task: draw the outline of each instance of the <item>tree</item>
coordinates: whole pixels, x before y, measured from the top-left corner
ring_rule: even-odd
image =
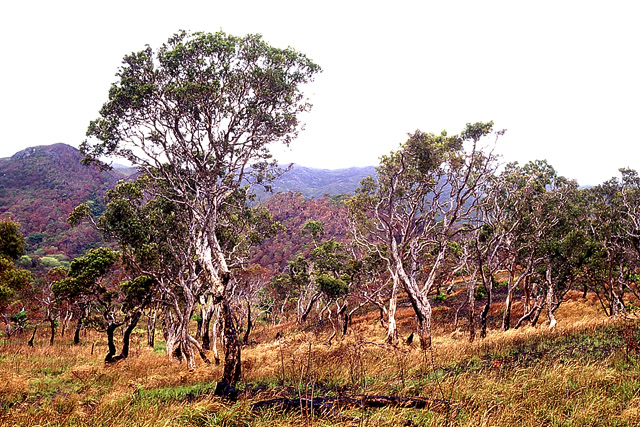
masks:
[[[586,235],[586,248],[588,252],[588,258],[583,271],[585,288],[593,290],[599,299],[606,314],[612,316],[628,314],[624,298],[627,292],[632,293],[637,299],[640,295],[637,278],[639,230],[638,225],[638,207],[640,203],[639,180],[636,171],[621,168],[622,179],[613,178],[597,186],[581,190],[586,212],[586,220],[582,222],[582,229]]]
[[[288,144],[297,133],[299,125],[298,116],[310,108],[301,91],[301,87],[312,80],[320,68],[303,55],[290,48],[280,49],[269,46],[257,34],[239,38],[221,32],[213,34],[180,32],[172,37],[155,52],[150,48],[126,56],[118,73],[119,80],[110,88],[108,100],[101,109],[99,118],[91,122],[82,149],[87,155],[87,162],[96,161],[103,156],[115,156],[127,159],[171,192],[161,194],[184,207],[190,214],[186,226],[188,237],[195,249],[196,259],[211,293],[221,305],[225,336],[224,379],[234,384],[240,377],[240,346],[229,303],[229,283],[231,276],[228,257],[216,232],[222,208],[239,188],[247,183],[265,184],[277,173],[269,151],[270,144],[278,142]]]
[[[23,306],[19,304],[18,298],[20,291],[26,288],[29,282],[33,279],[30,273],[26,270],[20,269],[15,266],[15,260],[24,253],[24,239],[19,230],[19,225],[11,220],[2,220],[0,223],[0,314],[5,325],[7,336],[10,337],[14,331],[11,326],[12,318],[15,320],[16,316],[11,316],[10,311],[10,306],[15,303],[20,306],[19,314],[24,312]]]
[[[577,183],[557,174],[553,167],[544,161],[534,161],[526,164],[522,170],[534,180],[535,196],[532,200],[527,226],[533,233],[527,230],[527,235],[532,235],[535,245],[530,248],[535,259],[532,273],[536,280],[533,289],[527,289],[528,294],[535,298],[535,304],[518,321],[516,328],[525,320],[530,320],[532,325],[536,324],[542,308],[546,306],[550,329],[557,324],[554,313],[560,305],[565,294],[576,281],[585,259],[583,236],[578,230],[581,219],[581,214],[577,198]]]
[[[493,122],[469,124],[460,135],[448,136],[446,132],[436,135],[417,131],[396,151],[381,158],[377,181],[370,179],[364,181],[350,205],[352,213],[364,227],[359,230],[359,240],[371,247],[383,242],[388,252],[386,259],[389,271],[396,285],[403,286],[416,313],[418,334],[424,349],[431,346],[431,304],[428,298],[448,252],[448,242],[463,230],[462,224],[476,215],[477,205],[485,190],[484,186],[496,167],[493,155],[483,153],[478,144],[482,138],[493,133]],[[427,261],[428,267],[421,267]]]
[[[107,248],[91,249],[84,257],[78,257],[72,261],[66,277],[52,284],[52,292],[56,298],[63,299],[78,306],[78,326],[82,323],[84,319],[89,317],[92,311],[92,305],[97,308],[103,320],[98,322],[107,331],[109,352],[106,358],[108,362],[116,353],[113,337],[115,329],[123,324],[116,320],[116,314],[117,292],[114,288],[114,267],[119,260],[121,254]]]

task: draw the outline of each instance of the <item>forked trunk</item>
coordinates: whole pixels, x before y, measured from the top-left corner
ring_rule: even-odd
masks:
[[[218,243],[215,239],[215,235],[209,236],[205,234],[199,239],[198,258],[206,275],[206,279],[211,283],[213,295],[221,305],[224,335],[223,344],[225,359],[223,371],[223,380],[232,385],[239,381],[241,373],[241,348],[237,329],[233,317],[232,310],[229,303],[227,292],[227,286],[231,277],[224,254]]]
[[[119,355],[116,356],[112,359],[115,361],[125,359],[129,356],[130,341],[130,337],[132,332],[136,326],[139,320],[142,315],[142,308],[133,313],[131,317],[126,325],[123,335],[122,349]]]
[[[422,349],[425,350],[431,347],[431,322],[432,310],[431,305],[426,294],[420,290],[415,282],[409,278],[401,264],[397,264],[397,273],[408,295],[415,312],[417,321],[417,332],[419,337],[420,337]]]

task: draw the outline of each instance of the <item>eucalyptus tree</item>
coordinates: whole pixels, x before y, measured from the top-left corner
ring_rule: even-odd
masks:
[[[57,327],[58,320],[61,316],[63,310],[66,308],[68,312],[70,301],[63,301],[55,296],[53,292],[53,287],[55,283],[65,278],[68,272],[66,268],[59,266],[49,270],[45,275],[35,298],[44,311],[44,320],[49,321],[50,339],[50,346],[54,344],[55,335]]]
[[[523,167],[515,163],[508,163],[504,169],[496,178],[487,196],[485,220],[493,241],[497,245],[500,269],[506,270],[508,276],[504,310],[501,329],[506,330],[510,328],[512,307],[515,289],[524,285],[540,261],[539,254],[535,249],[546,229],[544,221],[535,222],[533,215],[546,192],[548,179],[545,174],[552,173],[546,162],[532,162]]]
[[[536,195],[532,201],[527,226],[533,231],[535,245],[531,250],[536,261],[533,270],[536,281],[531,289],[527,290],[537,302],[519,320],[516,327],[520,326],[524,320],[529,320],[534,326],[543,308],[546,306],[549,328],[553,328],[557,323],[554,313],[560,305],[565,294],[578,281],[580,270],[585,263],[584,236],[579,230],[580,223],[583,219],[578,197],[577,182],[558,175],[554,168],[545,161],[536,161],[525,164],[523,171],[534,179]]]
[[[116,318],[118,293],[115,288],[116,276],[116,267],[121,255],[116,251],[106,248],[97,248],[89,251],[85,256],[74,259],[71,263],[66,276],[52,285],[52,292],[57,298],[66,300],[78,306],[78,325],[88,322],[94,306],[102,319],[92,319],[95,327],[102,327],[107,334],[109,351],[105,360],[109,362],[116,352],[113,338],[115,329],[125,324]],[[73,342],[78,342],[78,332]]]
[[[638,298],[640,294],[637,283],[638,260],[640,252],[638,252],[638,207],[640,203],[639,180],[636,172],[629,169],[621,169],[622,179],[613,178],[597,186],[582,190],[587,218],[583,223],[588,239],[589,259],[584,268],[585,288],[594,291],[607,315],[626,315],[625,293],[629,292]]]
[[[500,136],[503,131],[493,132],[493,122],[485,123],[468,124],[460,135],[448,136],[446,132],[438,135],[415,131],[399,150],[382,157],[377,172],[377,181],[372,178],[365,179],[349,204],[351,213],[361,225],[356,229],[358,241],[372,248],[381,243],[385,245],[386,254],[382,254],[395,284],[404,288],[416,314],[418,332],[423,349],[431,346],[431,305],[429,297],[449,249],[448,243],[463,230],[462,224],[477,215],[478,204],[486,190],[487,179],[495,172],[496,161],[492,153],[483,151],[479,145],[483,138],[490,135]],[[423,263],[427,258],[429,266],[423,267]]]
[[[143,307],[149,297],[149,288],[153,286],[152,279],[146,276],[139,276],[132,280],[122,280],[122,271],[120,267],[120,253],[107,248],[97,248],[89,251],[85,256],[74,259],[71,263],[68,271],[50,271],[51,278],[61,278],[51,284],[51,290],[57,303],[65,301],[79,306],[80,315],[78,324],[84,323],[106,332],[108,351],[104,361],[108,363],[127,358],[129,353],[130,337],[141,315]],[[114,338],[115,332],[120,326],[124,326],[121,352],[117,354]],[[52,330],[51,341],[53,343],[53,321],[49,315]],[[73,341],[79,340],[77,331]],[[91,314],[97,310],[96,316]]]
[[[262,184],[273,178],[276,171],[269,149],[272,143],[288,143],[296,136],[299,126],[298,116],[311,108],[301,90],[303,85],[312,80],[320,68],[305,56],[290,48],[280,49],[269,46],[257,34],[239,38],[220,32],[213,34],[180,32],[173,36],[155,52],[148,46],[143,50],[126,56],[117,75],[119,79],[110,89],[108,102],[101,109],[99,118],[91,122],[87,133],[89,138],[81,147],[90,159],[96,160],[103,156],[115,156],[127,159],[155,180],[162,181],[172,192],[165,196],[191,212],[190,220],[186,225],[187,235],[196,249],[196,259],[213,296],[221,303],[226,338],[224,378],[231,383],[237,382],[240,374],[240,348],[229,305],[228,287],[231,274],[226,253],[216,233],[222,207],[237,190],[248,182]]]

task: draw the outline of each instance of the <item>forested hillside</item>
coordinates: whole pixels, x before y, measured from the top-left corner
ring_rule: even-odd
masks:
[[[49,268],[60,264],[67,265],[69,260],[84,253],[90,248],[104,243],[98,232],[87,224],[70,227],[66,220],[76,206],[87,202],[95,216],[99,216],[104,209],[106,191],[114,187],[119,180],[129,178],[135,169],[116,166],[111,170],[103,171],[94,166],[87,167],[81,163],[83,155],[74,147],[60,143],[51,145],[32,147],[21,151],[9,158],[0,159],[0,218],[13,220],[19,223],[26,242],[27,256],[20,261],[22,266],[38,269]],[[268,193],[258,190],[259,196],[276,220],[285,225],[285,231],[264,243],[254,259],[275,270],[284,268],[293,255],[304,249],[306,242],[300,242],[300,229],[306,220],[319,220],[325,223],[327,234],[342,239],[346,233],[344,225],[344,209],[341,205],[339,195],[353,192],[361,179],[375,172],[373,167],[336,170],[314,169],[295,165],[274,183],[273,191]]]
[[[77,149],[68,145],[59,143],[54,145],[32,147],[21,151],[9,158],[0,159],[0,218],[13,220],[19,223],[26,240],[26,248],[33,262],[38,263],[37,259],[46,256],[55,256],[44,263],[55,264],[55,259],[67,260],[81,254],[101,241],[99,234],[87,225],[72,229],[65,220],[78,204],[88,203],[96,214],[100,214],[104,207],[104,197],[106,190],[113,187],[118,180],[127,177],[116,170],[103,172],[96,167],[85,167],[81,162],[82,156]]]

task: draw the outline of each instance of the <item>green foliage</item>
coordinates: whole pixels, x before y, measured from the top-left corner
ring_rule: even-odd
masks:
[[[484,298],[487,294],[487,289],[484,283],[480,282],[476,287],[474,293],[474,297],[476,300],[480,300]]]
[[[33,280],[32,274],[25,270],[15,267],[14,262],[24,251],[24,239],[19,231],[19,227],[17,223],[8,220],[4,220],[0,222],[0,311],[4,311],[6,305],[10,303],[13,298],[15,298],[18,292],[26,288],[29,282]]]
[[[0,256],[2,256],[15,260],[24,254],[24,239],[19,229],[20,225],[10,220],[0,220]]]
[[[438,294],[434,296],[434,301],[439,302],[444,302],[447,298],[447,294],[443,292],[439,292]]]
[[[139,276],[132,280],[123,281],[120,286],[125,296],[126,304],[127,306],[139,304],[147,297],[152,290],[156,282],[150,276],[142,275],[144,276]]]
[[[97,296],[102,295],[108,299],[112,297],[105,287],[99,284],[99,279],[109,271],[120,258],[120,253],[107,248],[97,248],[89,251],[84,257],[76,258],[71,262],[68,273],[68,277],[57,282],[52,285],[52,290],[55,295],[61,296],[72,299],[80,295],[91,296]]]
[[[309,233],[312,237],[314,242],[316,242],[325,235],[325,231],[324,227],[322,223],[318,221],[308,220],[304,225],[302,229],[303,233]]]
[[[329,297],[332,298],[339,298],[349,293],[349,287],[345,281],[340,278],[333,277],[327,274],[321,274],[316,278],[318,285],[319,289]]]
[[[45,267],[46,269],[59,268],[61,267],[68,268],[70,264],[66,255],[62,254],[52,254],[39,258],[39,262],[41,266]]]

